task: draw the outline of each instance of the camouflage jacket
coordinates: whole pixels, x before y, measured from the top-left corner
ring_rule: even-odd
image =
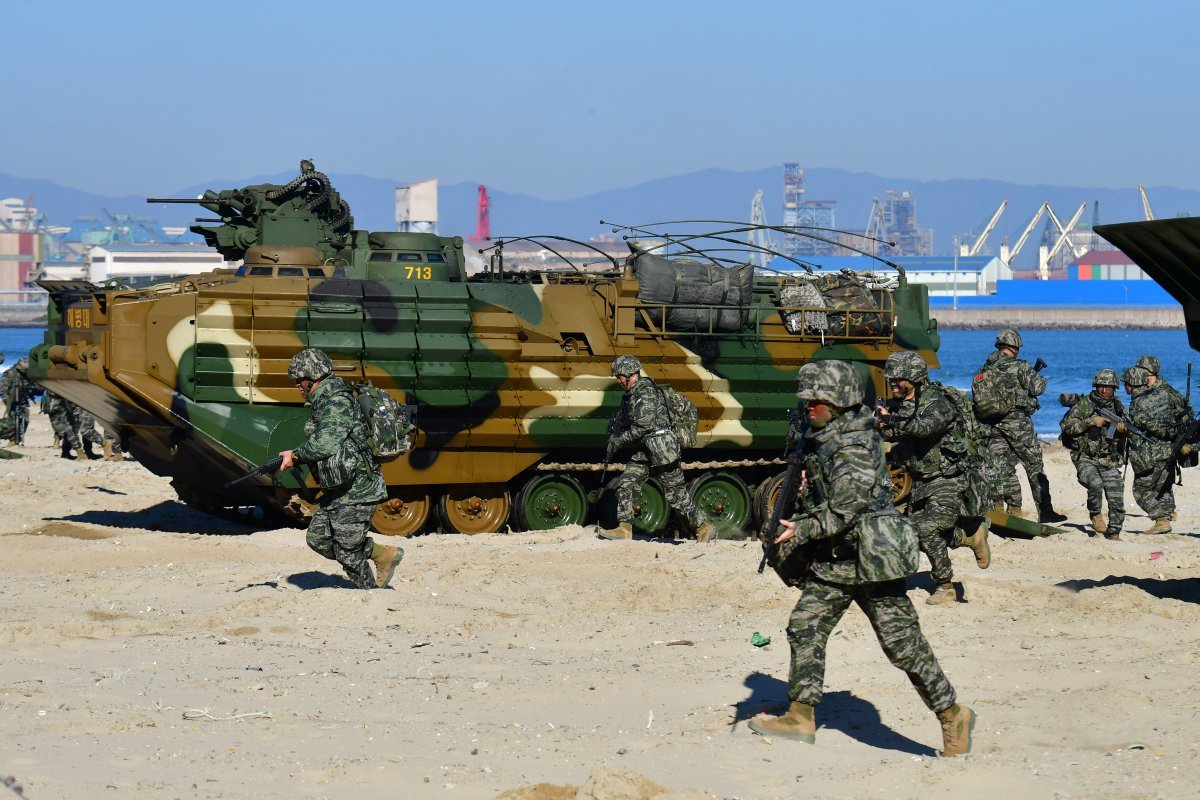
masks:
[[[841,414],[823,428],[808,430],[806,447],[813,452],[820,474],[807,476],[808,481],[819,481],[826,502],[793,518],[796,525],[796,537],[780,546],[780,559],[788,558],[807,544],[812,558],[811,572],[820,579],[842,584],[855,584],[860,582],[857,576],[857,529],[863,518],[869,515],[896,514],[892,499],[892,488],[881,438],[876,431],[872,412],[864,406],[858,406]]]
[[[1073,462],[1087,461],[1106,467],[1120,466],[1123,462],[1126,438],[1125,434],[1115,433],[1111,440],[1107,436],[1111,422],[1102,427],[1096,427],[1092,421],[1098,407],[1120,417],[1125,415],[1124,406],[1116,396],[1104,400],[1094,391],[1080,398],[1068,410],[1060,422],[1062,442],[1071,450]]]
[[[368,451],[366,442],[367,424],[357,403],[344,380],[337,376],[331,375],[320,381],[313,390],[308,400],[310,407],[310,420],[305,424],[306,441],[294,450],[293,456],[296,461],[315,465],[322,491],[321,505],[342,505],[376,503],[386,499],[387,493],[381,470]]]
[[[669,414],[661,392],[651,378],[641,375],[624,395],[620,406],[614,416],[609,442],[618,450],[630,447],[637,449],[629,460],[660,466],[678,461],[680,457],[680,446],[671,425]]]
[[[1047,379],[1034,370],[1032,366],[1023,359],[1011,357],[998,349],[987,356],[984,366],[997,370],[1004,376],[1005,384],[1014,395],[1015,405],[1012,413],[1023,413],[1031,416],[1040,406],[1037,398],[1044,392],[1047,386]]]
[[[883,439],[896,443],[889,454],[889,460],[902,467],[917,481],[940,477],[952,477],[963,473],[966,447],[961,421],[954,405],[937,386],[927,384],[919,388],[915,399],[903,401],[895,412],[885,417],[880,429]]]
[[[4,372],[0,379],[0,396],[8,409],[12,409],[16,406],[26,406],[36,389],[36,385],[25,374],[14,366]]]
[[[1171,457],[1174,440],[1179,433],[1170,397],[1157,383],[1154,387],[1146,386],[1133,388],[1129,405],[1129,419],[1147,434],[1147,438],[1135,436],[1131,437],[1130,463],[1138,474],[1150,471],[1156,463],[1165,461]]]

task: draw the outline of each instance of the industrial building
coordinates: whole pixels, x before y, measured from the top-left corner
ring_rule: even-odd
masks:
[[[162,280],[184,275],[193,275],[221,268],[233,268],[238,264],[225,262],[220,253],[204,244],[196,243],[148,243],[95,246],[87,250],[84,263],[84,275],[88,281],[95,283],[110,279],[129,281]],[[53,277],[55,272],[67,269],[46,265],[47,277]]]

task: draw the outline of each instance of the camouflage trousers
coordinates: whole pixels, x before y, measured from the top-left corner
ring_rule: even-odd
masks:
[[[789,700],[815,706],[822,700],[827,643],[832,632],[853,601],[866,614],[885,653],[894,666],[904,671],[927,707],[935,711],[945,710],[956,702],[956,695],[923,634],[915,611],[906,593],[904,580],[855,585],[834,584],[811,577],[802,586],[802,595],[790,617],[787,633],[791,648],[791,664],[788,693]]]
[[[664,467],[652,467],[641,461],[631,461],[613,483],[616,500],[617,521],[632,523],[636,515],[634,500],[649,477],[653,476],[659,483],[669,506],[690,528],[690,532],[695,532],[703,521],[702,515],[685,486],[683,473],[677,461]]]
[[[1124,501],[1124,481],[1121,468],[1116,466],[1105,467],[1092,461],[1081,459],[1075,464],[1079,483],[1087,489],[1087,508],[1089,515],[1094,516],[1101,513],[1104,509],[1103,502],[1107,496],[1108,524],[1106,533],[1115,534],[1121,532],[1125,516]]]
[[[1000,493],[992,498],[994,502],[1002,501],[1016,507],[1022,506],[1021,489],[1016,470],[1018,464],[1023,466],[1029,481],[1033,508],[1039,511],[1048,505],[1048,482],[1045,476],[1041,444],[1036,436],[1031,419],[1024,413],[1013,413],[993,428],[987,444],[988,450],[998,457],[1004,466],[1004,481],[1000,488]]]
[[[1156,462],[1153,469],[1147,473],[1139,474],[1135,472],[1132,488],[1134,498],[1139,507],[1153,520],[1168,518],[1174,513],[1176,505],[1173,493],[1174,489],[1174,473],[1175,463],[1173,458],[1164,461]],[[1168,481],[1168,469],[1171,469],[1171,477]]]
[[[963,482],[960,477],[948,478],[938,477],[913,486],[913,498],[908,505],[907,514],[917,531],[919,546],[930,562],[932,577],[938,586],[949,584],[953,581],[953,571],[948,552],[948,546],[958,546],[963,539],[962,531],[956,528],[962,505]]]
[[[55,439],[62,440],[67,449],[80,450],[82,446],[77,431],[68,416],[66,408],[60,404],[48,414]]]
[[[102,444],[105,437],[96,429],[96,424],[94,416],[81,408],[75,407],[74,412],[78,434],[83,443]]]
[[[376,588],[370,560],[373,544],[368,532],[371,519],[376,509],[376,504],[338,504],[319,507],[311,519],[306,538],[309,547],[326,558],[338,561],[357,588],[364,589]]]

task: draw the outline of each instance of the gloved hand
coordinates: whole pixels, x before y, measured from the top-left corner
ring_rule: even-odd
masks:
[[[1187,456],[1191,454],[1195,449],[1194,445],[1185,443],[1181,446],[1179,450],[1179,454],[1183,456]]]
[[[1098,428],[1104,427],[1109,421],[1100,415],[1091,417],[1091,424]]]
[[[1128,428],[1124,422],[1118,422],[1116,428],[1117,432],[1124,434],[1128,432]]]

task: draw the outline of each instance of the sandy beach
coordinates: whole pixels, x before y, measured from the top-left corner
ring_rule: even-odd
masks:
[[[923,605],[932,585],[924,562],[910,589],[926,634],[960,697],[978,712],[974,754],[940,761],[940,729],[902,674],[888,664],[861,612],[852,608],[832,637],[816,746],[754,736],[745,720],[786,704],[786,619],[797,596],[769,572],[757,575],[757,542],[603,542],[586,528],[475,536],[427,535],[402,542],[407,552],[391,590],[354,592],[335,565],[307,549],[300,529],[263,529],[210,517],[177,503],[170,485],[135,463],[75,462],[58,459],[45,417],[35,413],[23,458],[1,462],[0,519],[0,771],[25,798],[485,798],[625,800],[629,798],[1188,798],[1200,783],[1200,733],[1196,635],[1200,604],[1200,470],[1185,473],[1175,534],[1140,536],[1151,524],[1126,494],[1129,515],[1121,542],[1088,537],[1084,494],[1064,449],[1050,445],[1045,451],[1056,507],[1070,516],[1063,535],[1039,540],[993,539],[993,568],[980,572],[967,549],[952,553],[966,602],[940,608]],[[761,649],[749,643],[756,630],[774,641]]]

